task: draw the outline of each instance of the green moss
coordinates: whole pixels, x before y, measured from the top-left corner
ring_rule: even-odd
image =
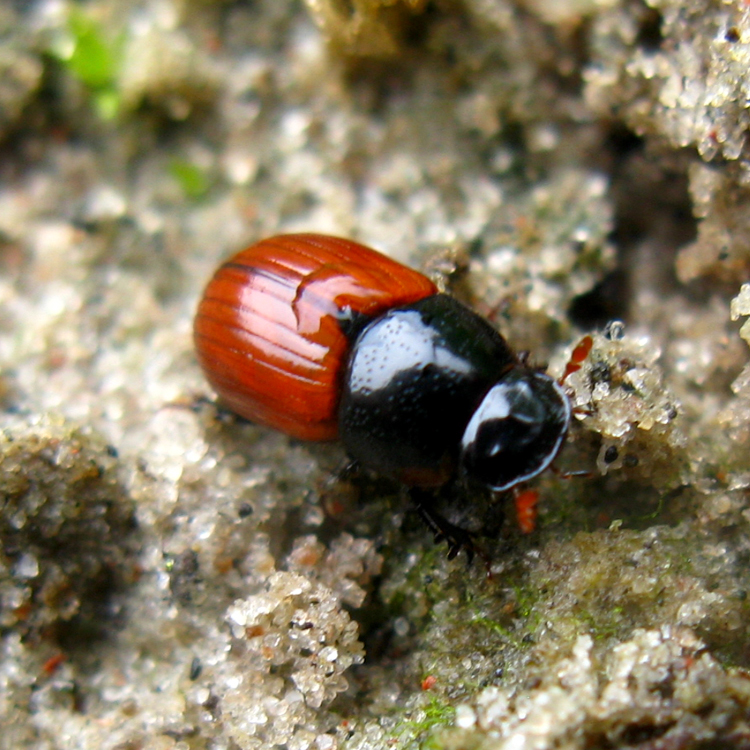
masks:
[[[516,608],[516,613],[522,618],[528,620],[533,620],[534,626],[538,620],[538,615],[534,608],[539,598],[539,593],[545,586],[545,582],[538,582],[538,585],[533,589],[527,586],[515,585],[512,588],[515,596]]]
[[[393,739],[401,748],[418,748],[422,750],[430,750],[442,747],[435,735],[435,730],[452,725],[455,717],[455,707],[436,696],[430,695],[427,704],[417,709],[424,716],[419,720],[406,720],[400,724]]]
[[[420,724],[423,730],[430,729],[439,725],[446,725],[452,722],[455,716],[455,708],[432,695],[425,709],[425,719]]]
[[[471,619],[471,623],[479,625],[484,627],[496,634],[503,640],[518,648],[523,648],[523,642],[508,629],[503,626],[498,622],[489,618],[476,613]]]
[[[193,163],[185,160],[178,159],[174,159],[169,166],[170,173],[180,186],[186,197],[196,200],[203,198],[210,188],[210,180],[205,170]]]
[[[73,5],[68,16],[67,34],[50,47],[50,51],[72,75],[91,91],[95,109],[103,119],[111,119],[117,115],[120,105],[120,96],[116,83],[116,79],[121,61],[122,38],[115,41],[110,40],[98,23],[78,6]]]
[[[515,583],[511,588],[514,593],[514,603],[512,618],[514,622],[523,621],[521,629],[516,631],[504,625],[497,619],[486,615],[483,611],[487,611],[487,607],[479,607],[470,591],[467,591],[466,600],[467,607],[470,613],[469,621],[486,629],[500,637],[502,641],[518,649],[525,649],[530,642],[523,640],[524,636],[535,630],[540,618],[534,607],[538,597],[537,592]],[[490,609],[497,609],[491,605]]]
[[[615,606],[607,610],[603,609],[595,613],[588,610],[575,611],[574,618],[585,625],[585,630],[596,640],[603,640],[607,638],[620,636],[633,628],[624,615],[623,607]]]
[[[68,28],[74,40],[74,45],[70,54],[65,62],[69,70],[86,85],[93,89],[100,89],[110,86],[113,82],[117,67],[117,59],[114,46],[108,43],[101,29],[97,23],[75,6],[71,11],[68,21]]]

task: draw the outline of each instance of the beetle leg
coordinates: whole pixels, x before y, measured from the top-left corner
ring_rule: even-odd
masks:
[[[462,549],[466,552],[468,564],[472,561],[475,554],[479,554],[487,563],[487,558],[475,544],[473,540],[474,535],[469,531],[453,524],[431,507],[433,498],[431,494],[417,488],[410,488],[409,495],[423,521],[433,534],[435,543],[446,541],[449,549],[448,560],[454,559]]]
[[[194,413],[199,414],[205,410],[214,409],[214,419],[221,424],[251,424],[250,420],[242,417],[233,412],[224,404],[221,401],[207,395],[197,395],[193,397],[180,398],[176,400],[165,403],[161,408],[166,409],[177,409],[181,410],[186,409]]]
[[[549,468],[559,479],[569,479],[578,477],[589,478],[594,476],[593,472],[589,470],[580,470],[566,471],[561,469],[552,463]]]
[[[361,463],[346,456],[323,482],[321,488],[321,497],[326,514],[333,518],[340,517],[352,509],[356,504],[359,493],[357,481],[361,474]]]
[[[360,462],[347,456],[334,471],[333,475],[336,481],[344,481],[357,478],[363,469]]]

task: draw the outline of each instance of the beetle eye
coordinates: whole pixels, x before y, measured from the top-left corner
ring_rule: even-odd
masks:
[[[570,406],[567,397],[557,382],[547,375],[517,367],[507,374],[502,381],[489,390],[469,421],[461,442],[461,463],[464,473],[497,491],[505,490],[540,473],[550,464],[557,454],[567,431],[570,418]]]

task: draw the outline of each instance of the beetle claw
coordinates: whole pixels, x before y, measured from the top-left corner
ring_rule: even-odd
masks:
[[[451,523],[439,513],[429,506],[429,502],[432,496],[413,487],[409,494],[416,507],[417,511],[424,522],[434,535],[435,544],[445,541],[448,545],[448,560],[454,560],[462,550],[466,552],[468,565],[472,562],[475,554],[479,553],[487,564],[490,559],[478,549],[474,542],[474,534],[469,531]]]

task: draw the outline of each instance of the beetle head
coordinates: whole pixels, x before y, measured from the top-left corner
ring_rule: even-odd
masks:
[[[501,380],[488,391],[473,414],[464,432],[461,443],[461,469],[464,475],[496,491],[506,490],[537,475],[550,465],[559,451],[568,429],[571,413],[569,399],[558,382],[546,374],[521,366],[516,366],[503,376]]]

